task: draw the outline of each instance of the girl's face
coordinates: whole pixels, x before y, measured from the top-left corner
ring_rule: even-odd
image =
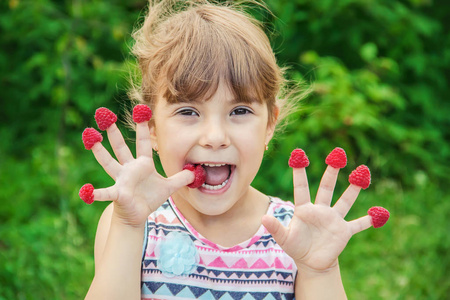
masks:
[[[273,134],[274,126],[268,126],[268,110],[266,105],[256,102],[244,104],[235,99],[226,84],[221,83],[216,92],[210,100],[204,101],[169,104],[165,99],[159,98],[154,108],[154,125],[151,129],[152,140],[153,146],[157,146],[161,162],[167,177],[180,172],[187,163],[203,165],[207,173],[205,186],[195,189],[184,187],[177,191],[172,197],[176,200],[183,201],[183,206],[205,215],[214,216],[223,214],[243,201],[249,196],[250,185],[257,173],[261,163],[266,145],[270,140]]]

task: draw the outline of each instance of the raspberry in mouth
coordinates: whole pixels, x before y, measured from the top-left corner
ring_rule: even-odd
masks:
[[[195,176],[194,181],[187,187],[193,188],[197,188],[201,187],[206,190],[210,190],[212,191],[219,190],[226,186],[231,176],[234,166],[229,164],[218,163],[205,163],[195,164],[187,163],[183,168],[194,172]]]

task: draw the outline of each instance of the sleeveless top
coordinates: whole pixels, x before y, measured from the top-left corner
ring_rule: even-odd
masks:
[[[232,247],[223,247],[208,240],[195,230],[178,210],[170,197],[163,205],[148,217],[144,244],[141,281],[141,299],[147,300],[154,299],[218,299],[222,300],[233,299],[247,300],[254,299],[294,299],[294,288],[297,271],[295,263],[279,246],[272,237],[262,225],[254,236],[248,240]],[[271,197],[267,214],[276,217],[284,226],[288,225],[293,215],[294,204]]]

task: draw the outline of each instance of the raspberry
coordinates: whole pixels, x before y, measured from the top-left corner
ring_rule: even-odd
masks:
[[[133,120],[136,124],[137,123],[145,122],[150,120],[152,116],[152,112],[150,108],[147,105],[141,104],[137,105],[136,105],[133,110]]]
[[[95,115],[95,119],[99,129],[103,131],[107,129],[113,124],[117,121],[117,117],[113,112],[108,109],[104,107],[101,107],[96,110]]]
[[[364,189],[368,188],[371,182],[371,176],[370,171],[368,167],[364,165],[360,165],[354,170],[352,172],[349,176],[349,182],[354,185],[358,186]]]
[[[93,193],[94,189],[93,185],[89,183],[88,183],[84,185],[83,185],[80,190],[79,193],[80,198],[87,204],[92,204],[94,201],[94,197]]]
[[[347,157],[345,152],[344,149],[340,148],[341,147],[336,147],[327,157],[325,161],[327,165],[331,166],[331,167],[340,169],[345,167],[347,163]]]
[[[197,188],[199,187],[205,182],[206,178],[206,172],[204,168],[200,165],[186,164],[183,168],[184,171],[186,169],[191,171],[194,172],[195,177],[194,181],[190,184],[189,183],[188,187],[193,188]]]
[[[293,150],[289,159],[289,161],[288,163],[290,167],[295,168],[304,168],[308,166],[309,166],[309,160],[305,153],[302,149],[298,148]]]
[[[94,145],[98,142],[102,142],[103,138],[101,134],[96,130],[93,128],[87,128],[83,131],[82,136],[82,138],[84,145],[87,150],[91,150]]]
[[[383,226],[388,220],[390,216],[390,215],[389,211],[382,207],[376,206],[377,207],[373,207],[368,210],[368,215],[371,216],[371,221],[374,228],[378,228]]]

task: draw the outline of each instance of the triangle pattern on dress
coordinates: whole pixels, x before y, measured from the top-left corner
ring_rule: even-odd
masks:
[[[166,283],[167,286],[170,291],[171,291],[172,295],[176,296],[184,287],[185,289],[185,286],[183,285],[176,284]]]
[[[197,287],[195,287],[189,286],[189,288],[192,293],[195,297],[194,299],[199,299],[199,297],[206,293],[208,290],[203,288]]]
[[[264,269],[269,268],[268,264],[262,259],[258,259],[250,268],[251,269]]]
[[[219,255],[217,258],[212,261],[212,262],[208,264],[208,266],[218,268],[228,268],[227,264],[225,264],[225,263]]]

